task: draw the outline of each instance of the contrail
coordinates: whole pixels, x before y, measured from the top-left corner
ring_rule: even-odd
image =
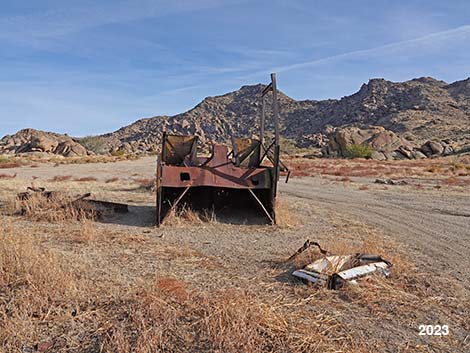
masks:
[[[398,50],[402,49],[407,46],[419,44],[427,44],[436,42],[440,42],[461,36],[463,38],[470,36],[470,25],[465,25],[451,29],[433,33],[420,37],[402,41],[387,44],[372,48],[356,50],[344,53],[304,62],[271,68],[271,72],[284,72],[328,63],[343,59],[359,57],[366,55],[381,53],[386,52],[384,51]],[[267,73],[263,70],[249,75],[249,77]]]

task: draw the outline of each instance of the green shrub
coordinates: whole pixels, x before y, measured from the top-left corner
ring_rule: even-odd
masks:
[[[103,154],[108,152],[108,150],[105,141],[102,137],[98,136],[87,136],[82,138],[78,138],[77,141],[88,150],[92,151],[97,154]]]
[[[351,145],[346,146],[345,157],[350,158],[363,158],[370,159],[372,156],[373,149],[370,147],[366,145],[360,144],[351,144]]]
[[[115,157],[125,156],[123,155],[125,155],[125,151],[123,150],[117,150],[112,152],[111,151],[111,155]]]

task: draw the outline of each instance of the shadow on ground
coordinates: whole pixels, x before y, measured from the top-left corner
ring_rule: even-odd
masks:
[[[156,206],[140,205],[128,205],[129,211],[128,213],[117,213],[100,219],[100,222],[110,224],[140,227],[154,227],[156,224]],[[234,211],[230,211],[224,210],[225,211],[216,212],[212,217],[214,222],[223,224],[242,225],[266,225],[270,223],[266,218],[253,213],[249,211],[238,210]]]
[[[107,217],[103,217],[100,221],[102,223],[115,224],[120,225],[140,227],[151,227],[155,226],[156,222],[156,206],[134,205],[128,205],[129,213],[117,213]]]

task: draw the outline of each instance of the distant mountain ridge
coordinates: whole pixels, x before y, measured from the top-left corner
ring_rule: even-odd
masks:
[[[357,93],[339,99],[298,101],[279,91],[279,103],[281,115],[281,136],[293,140],[300,147],[313,146],[320,147],[326,143],[331,128],[381,126],[407,140],[419,144],[429,140],[444,140],[457,146],[470,146],[470,78],[449,84],[430,77],[422,77],[403,82],[393,82],[382,79],[372,79],[361,86]],[[198,135],[203,143],[210,141],[229,143],[231,136],[249,136],[258,134],[261,111],[260,93],[265,86],[261,84],[244,86],[237,90],[223,95],[206,98],[193,108],[186,112],[172,116],[157,116],[139,120],[116,131],[98,136],[106,151],[144,152],[154,150],[159,146],[162,132]],[[271,112],[268,108],[268,122],[271,117]]]
[[[280,92],[279,96],[281,115],[281,133],[284,137],[295,140],[302,146],[314,145],[318,143],[318,135],[326,132],[333,127],[356,126],[382,126],[406,138],[420,143],[430,139],[451,140],[458,144],[470,144],[470,78],[450,84],[430,77],[423,77],[403,82],[393,82],[382,79],[371,79],[367,84],[363,84],[358,92],[337,100],[333,99],[319,101],[309,100],[297,101]],[[197,134],[202,141],[211,140],[228,143],[232,134],[239,136],[247,136],[258,133],[258,123],[261,112],[260,93],[265,86],[259,85],[243,86],[239,90],[215,97],[208,97],[192,109],[184,113],[173,116],[158,116],[137,121],[112,133],[102,135],[111,148],[120,148],[131,151],[144,150],[160,142],[161,131],[165,130],[170,133]]]

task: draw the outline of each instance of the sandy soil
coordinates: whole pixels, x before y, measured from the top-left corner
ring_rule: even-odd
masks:
[[[456,307],[469,298],[470,286],[470,192],[469,186],[434,189],[431,182],[418,190],[411,185],[383,187],[366,178],[355,178],[350,182],[341,182],[338,178],[318,177],[291,178],[288,184],[280,183],[280,199],[287,203],[291,213],[298,219],[298,225],[293,227],[274,227],[260,224],[261,219],[240,215],[230,218],[219,218],[217,222],[177,227],[153,227],[155,214],[154,195],[140,189],[134,179],[152,178],[154,174],[154,157],[149,157],[138,160],[113,163],[80,164],[55,166],[46,164],[7,170],[7,173],[18,174],[14,180],[0,180],[0,200],[4,201],[30,184],[75,193],[90,191],[99,198],[130,203],[130,214],[114,217],[96,225],[96,233],[112,233],[116,239],[122,234],[135,237],[145,236],[140,244],[122,246],[118,240],[106,249],[75,243],[68,243],[49,235],[60,233],[61,225],[39,223],[34,225],[36,233],[47,234],[46,244],[62,252],[72,259],[85,260],[98,278],[125,286],[135,285],[159,273],[174,276],[201,288],[222,288],[235,287],[254,291],[271,303],[295,297],[298,290],[311,291],[303,285],[294,281],[289,274],[292,268],[283,264],[284,260],[303,244],[306,239],[317,240],[326,247],[340,241],[346,241],[353,248],[372,238],[387,249],[400,254],[416,267],[414,271],[433,278],[438,282],[440,278],[450,281],[462,292]],[[341,324],[342,329],[369,341],[372,347],[388,347],[386,351],[414,351],[413,347],[422,347],[416,351],[433,351],[464,352],[470,345],[467,316],[468,302],[460,312],[448,303],[456,298],[434,299],[439,294],[433,293],[430,297],[433,307],[410,308],[410,312],[388,316],[385,320],[364,303],[360,304],[341,294],[331,294],[336,302],[342,302],[340,311],[330,312]],[[451,324],[451,337],[436,339],[417,335],[419,324]],[[99,180],[85,183],[75,181],[51,182],[52,177],[61,175],[71,175],[73,179],[92,176]],[[31,221],[15,219],[16,223],[27,230],[32,229]],[[327,310],[314,304],[307,309],[319,314]],[[113,176],[120,179],[114,183],[104,183]],[[302,291],[305,300],[311,296]],[[355,325],[350,325],[351,318],[355,318]],[[191,253],[188,258],[180,253]]]

